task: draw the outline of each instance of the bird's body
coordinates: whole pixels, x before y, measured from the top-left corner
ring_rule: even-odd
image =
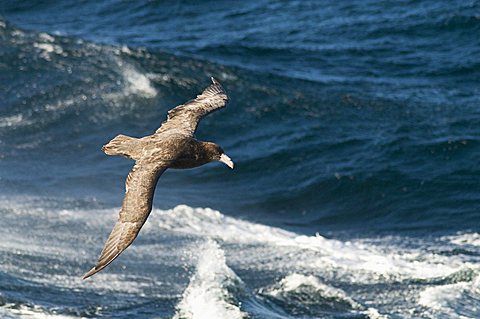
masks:
[[[151,212],[154,192],[158,179],[167,168],[181,169],[197,167],[213,161],[221,161],[233,169],[233,163],[220,147],[214,143],[198,141],[194,137],[196,129],[201,118],[207,114],[225,106],[228,98],[220,83],[212,78],[213,83],[196,98],[176,107],[169,111],[167,119],[154,134],[140,138],[134,138],[119,134],[101,149],[108,155],[119,155],[135,160],[135,164],[126,179],[126,188],[125,195],[117,223],[114,227],[96,264],[83,278],[85,279],[102,270],[116,258],[132,243]]]

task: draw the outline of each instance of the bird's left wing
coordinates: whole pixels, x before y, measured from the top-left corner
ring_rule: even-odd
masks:
[[[120,255],[134,240],[151,212],[154,192],[158,179],[161,175],[168,167],[168,163],[147,163],[137,162],[128,175],[126,181],[126,191],[122,207],[119,215],[118,220],[109,236],[98,260],[95,266],[88,272],[84,275],[83,280],[102,270]]]
[[[208,87],[199,95],[196,98],[189,101],[170,110],[168,113],[167,119],[155,133],[160,133],[174,129],[183,134],[189,136],[193,136],[200,120],[206,115],[214,111],[225,107],[228,100],[228,96],[220,83],[212,77],[212,84]]]

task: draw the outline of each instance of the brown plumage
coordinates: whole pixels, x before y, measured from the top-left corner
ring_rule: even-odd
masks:
[[[213,84],[208,87],[194,99],[172,109],[168,113],[167,119],[154,134],[140,138],[134,138],[119,134],[101,149],[108,155],[120,155],[135,160],[135,164],[126,179],[126,191],[118,220],[109,236],[96,264],[83,278],[85,279],[102,270],[123,252],[134,240],[151,212],[154,192],[158,180],[162,173],[168,168],[180,169],[197,167],[213,161],[221,161],[233,169],[233,163],[229,157],[225,155],[221,147],[214,143],[198,141],[194,137],[199,121],[206,115],[227,105],[228,98],[222,86],[212,77]]]

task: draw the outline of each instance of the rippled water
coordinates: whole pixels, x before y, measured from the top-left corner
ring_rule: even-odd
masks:
[[[480,19],[478,2],[437,1],[357,1],[337,2],[296,1],[192,2],[120,2],[106,0],[93,2],[5,1],[0,6],[0,201],[2,240],[0,244],[0,316],[8,318],[29,317],[212,318],[477,318],[480,305],[479,229],[479,89]],[[103,155],[101,146],[120,133],[139,137],[153,132],[165,118],[166,111],[192,97],[208,85],[210,75],[219,79],[232,99],[227,108],[202,120],[197,138],[219,142],[236,164],[234,172],[214,163],[194,170],[166,171],[158,185],[152,215],[134,244],[106,270],[84,283],[79,277],[93,265],[115,220],[123,196],[124,180],[133,162]]]

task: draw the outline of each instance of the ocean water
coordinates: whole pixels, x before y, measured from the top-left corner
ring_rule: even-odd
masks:
[[[241,1],[17,1],[0,1],[0,318],[291,318],[480,318],[480,3],[476,1],[275,1],[271,0]],[[217,77],[231,97],[228,107],[203,119],[196,137],[219,143],[237,165],[233,171],[217,163],[190,170],[167,171],[158,182],[152,214],[132,246],[105,270],[84,282],[80,277],[93,266],[116,219],[124,192],[124,180],[133,162],[102,154],[101,146],[120,133],[138,137],[151,134],[165,118],[167,110],[195,96],[209,84],[209,76]]]

